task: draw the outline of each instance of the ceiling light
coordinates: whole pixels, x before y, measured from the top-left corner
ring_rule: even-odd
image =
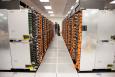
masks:
[[[51,6],[44,6],[46,10],[47,9],[52,9]]]
[[[56,16],[54,14],[50,14],[50,16]]]
[[[71,11],[74,7],[73,5],[71,8]]]
[[[80,1],[78,0],[76,0],[76,3]]]
[[[109,3],[111,4],[115,4],[115,0],[114,0]]]
[[[40,0],[40,2],[49,2],[49,0]]]
[[[2,13],[0,13],[0,16],[4,16],[4,14]]]
[[[53,13],[53,11],[48,11],[48,13]]]

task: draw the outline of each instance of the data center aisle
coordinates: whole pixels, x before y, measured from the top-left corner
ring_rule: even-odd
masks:
[[[49,51],[47,51],[42,63],[39,68],[36,74],[36,77],[78,77],[78,75],[76,69],[75,69],[72,61],[68,51],[64,42],[63,38],[60,36],[55,36],[48,50]]]
[[[76,69],[75,69],[72,61],[68,51],[62,37],[60,36],[55,36],[51,44],[44,57],[43,61],[38,70],[35,75],[35,73],[30,73],[16,72],[18,73],[14,72],[0,72],[0,77],[78,77],[78,75]]]

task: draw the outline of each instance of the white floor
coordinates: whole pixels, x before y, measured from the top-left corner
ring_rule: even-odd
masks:
[[[115,73],[77,73],[77,72],[74,67],[73,63],[70,56],[65,44],[62,38],[63,37],[60,37],[56,36],[53,40],[53,41],[47,52],[41,65],[36,73],[22,73],[16,72],[18,73],[10,72],[0,72],[0,77],[115,77]]]
[[[45,57],[44,58],[43,62],[39,68],[36,74],[36,77],[78,77],[77,71],[76,70],[74,66],[71,58],[64,42],[62,37],[60,37],[56,36],[53,40],[52,45],[51,43],[50,47],[46,53]]]

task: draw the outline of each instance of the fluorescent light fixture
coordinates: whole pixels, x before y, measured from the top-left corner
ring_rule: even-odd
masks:
[[[56,16],[54,14],[50,14],[50,16]]]
[[[80,1],[78,0],[76,0],[76,3]]]
[[[74,7],[73,5],[71,8],[71,11]]]
[[[48,11],[48,13],[53,13],[53,11]]]
[[[0,13],[0,16],[4,16],[4,14],[2,13]]]
[[[40,0],[40,2],[49,2],[49,0]]]
[[[44,6],[45,9],[52,9],[52,7],[50,6]]]
[[[111,4],[115,4],[115,0],[114,0],[109,3]]]

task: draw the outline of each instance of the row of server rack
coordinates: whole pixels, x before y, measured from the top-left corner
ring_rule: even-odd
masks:
[[[34,10],[25,9],[15,10],[9,10],[1,9],[0,12],[0,70],[11,70],[16,69],[35,70],[39,67],[48,48],[53,38],[54,34],[54,26],[53,22],[52,22],[42,15],[36,11]]]
[[[107,10],[91,9],[88,9],[84,10],[80,10],[72,14],[67,16],[63,21],[62,31],[62,35],[64,39],[66,45],[73,61],[77,70],[80,71],[94,71],[98,70],[109,71],[114,71],[115,69],[115,10]]]

